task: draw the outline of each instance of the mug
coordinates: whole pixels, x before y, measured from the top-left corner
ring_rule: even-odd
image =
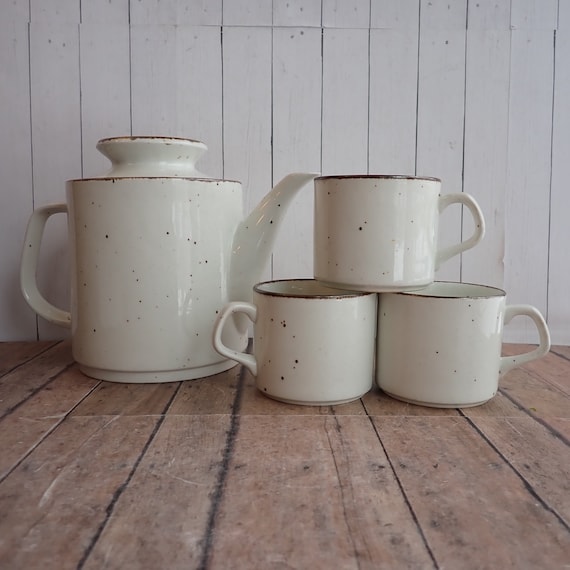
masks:
[[[450,282],[435,282],[423,290],[414,292],[388,293],[379,295],[376,380],[379,387],[390,396],[411,403],[434,407],[467,407],[480,405],[491,399],[497,392],[500,377],[514,368],[543,356],[550,350],[550,337],[548,328],[540,312],[531,305],[506,305],[506,292],[496,288],[482,285]],[[532,318],[539,334],[539,346],[532,351],[515,356],[501,357],[503,327],[518,315]]]
[[[475,246],[484,236],[484,219],[480,209],[473,197],[465,193],[440,195],[441,181],[437,178],[379,175],[347,175],[341,176],[323,176],[315,179],[314,240],[314,278],[330,286],[363,291],[400,291],[421,289],[434,281],[435,270],[448,259]],[[459,243],[442,248],[438,247],[438,234],[439,216],[444,209],[455,202],[467,206],[474,220],[475,230],[469,238]]]
[[[214,327],[213,345],[219,353],[244,365],[256,377],[256,387],[266,396],[288,403],[307,405],[331,405],[349,402],[359,398],[371,389],[374,377],[373,369],[377,312],[377,294],[332,289],[311,279],[270,281],[258,284],[253,288],[253,303],[231,302],[223,308]],[[227,319],[235,313],[244,313],[254,324],[253,354],[241,353],[226,347],[221,338]]]

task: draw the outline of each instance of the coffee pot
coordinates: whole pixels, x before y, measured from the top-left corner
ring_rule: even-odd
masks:
[[[231,368],[236,362],[219,356],[212,346],[213,325],[219,312],[228,301],[250,299],[252,287],[260,278],[271,252],[281,220],[297,192],[315,177],[317,173],[292,173],[280,181],[244,219],[241,182],[210,178],[196,170],[195,164],[207,149],[205,144],[196,140],[166,137],[116,137],[99,141],[96,148],[112,162],[112,169],[103,176],[67,181],[65,203],[40,207],[31,214],[26,233],[21,262],[21,288],[26,301],[37,314],[51,322],[71,329],[73,357],[87,376],[110,381],[143,383],[176,381],[209,376]],[[54,306],[44,298],[37,286],[36,273],[42,235],[48,218],[55,213],[67,213],[71,282],[71,307],[69,312]],[[224,328],[224,344],[240,353],[247,346],[247,320],[237,317]]]

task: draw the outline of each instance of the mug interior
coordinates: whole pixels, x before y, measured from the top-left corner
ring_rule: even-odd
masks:
[[[421,297],[446,298],[484,298],[501,297],[506,296],[506,292],[500,289],[491,286],[475,284],[454,282],[435,282],[420,290],[403,292],[400,294],[411,295]]]
[[[374,293],[361,292],[334,288],[323,284],[316,280],[308,279],[297,279],[295,280],[279,280],[260,283],[254,286],[254,291],[262,294],[283,297],[320,298],[338,298],[355,297],[373,294]]]

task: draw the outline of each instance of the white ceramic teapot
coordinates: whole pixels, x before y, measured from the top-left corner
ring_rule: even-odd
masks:
[[[195,170],[195,163],[207,149],[204,143],[187,139],[159,137],[118,137],[99,141],[97,148],[112,161],[112,169],[102,177],[67,181],[66,187],[67,202],[34,210],[28,225],[21,262],[21,286],[23,294],[32,309],[48,321],[71,328],[73,356],[84,373],[95,378],[119,382],[164,382],[198,378],[218,373],[234,366],[234,361],[223,359],[212,347],[212,331],[217,314],[227,301],[249,299],[253,284],[258,281],[270,254],[283,215],[298,190],[314,178],[316,174],[291,173],[277,184],[247,218],[243,218],[241,183],[209,178]],[[39,292],[35,277],[42,234],[48,217],[57,212],[67,212],[71,275],[71,311],[67,312],[52,305]],[[226,330],[225,344],[241,352],[247,344],[247,323],[236,320]]]

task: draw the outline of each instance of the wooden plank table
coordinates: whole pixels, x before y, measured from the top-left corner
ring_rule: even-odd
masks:
[[[401,403],[374,389],[359,401],[335,407],[299,407],[271,401],[255,390],[252,377],[239,367],[210,378],[187,382],[150,385],[111,384],[82,376],[72,359],[69,342],[0,343],[0,568],[241,569],[331,568],[338,569],[417,568],[462,569],[481,568],[570,569],[570,347],[555,347],[547,357],[506,374],[497,397],[477,408],[441,410]],[[523,346],[507,345],[508,354],[523,350]]]

